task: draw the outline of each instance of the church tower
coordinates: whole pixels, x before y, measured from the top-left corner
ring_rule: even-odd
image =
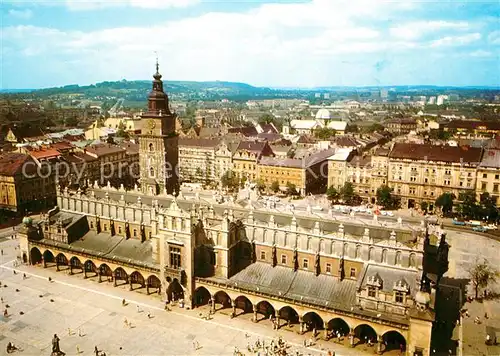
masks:
[[[170,111],[168,97],[163,88],[162,76],[159,72],[159,65],[157,59],[156,64],[156,72],[153,76],[152,89],[148,97],[148,111],[141,116],[142,126],[140,138],[140,148],[139,152],[140,162],[140,177],[141,189],[144,194],[151,194],[155,195],[166,192],[170,194],[178,190],[178,139],[175,128],[176,115]]]

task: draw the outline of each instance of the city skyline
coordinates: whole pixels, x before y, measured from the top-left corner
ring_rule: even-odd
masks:
[[[328,1],[324,0],[281,2],[253,1],[249,2],[181,0],[147,1],[72,1],[61,2],[3,1],[2,70],[0,82],[1,89],[40,88],[75,84],[84,85],[113,80],[148,80],[151,75],[156,50],[160,59],[161,70],[166,80],[231,81],[266,87],[388,86],[403,85],[477,86],[498,86],[500,82],[500,31],[498,27],[500,5],[496,2],[476,1],[443,4],[428,1],[408,2]]]

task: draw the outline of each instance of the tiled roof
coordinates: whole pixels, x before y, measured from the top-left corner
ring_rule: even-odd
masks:
[[[265,148],[266,144],[265,142],[245,141],[241,141],[238,146],[237,150],[244,150],[256,153],[260,153]]]
[[[483,167],[496,168],[500,168],[500,150],[492,149],[487,149],[489,150],[485,150],[480,166]]]
[[[57,150],[52,148],[40,148],[36,149],[29,149],[29,153],[33,158],[40,159],[45,159],[58,157],[62,154]]]
[[[365,155],[367,156],[354,156],[348,164],[349,166],[354,167],[366,167],[370,165],[371,163],[371,156]]]
[[[119,145],[126,150],[127,154],[132,155],[134,155],[139,153],[139,144],[137,143],[132,142],[128,141],[129,142],[123,142]]]
[[[1,155],[0,156],[0,175],[5,176],[13,176],[22,172],[22,167],[25,162],[29,161],[33,162],[33,160],[27,155],[19,153],[6,153]]]
[[[232,134],[239,133],[247,137],[253,136],[257,136],[258,132],[256,128],[252,126],[247,126],[249,127],[244,127],[230,128],[228,129],[228,133],[234,133]]]
[[[125,149],[119,146],[111,144],[107,144],[101,143],[103,144],[97,144],[89,146],[86,149],[88,153],[93,154],[99,156],[106,156],[104,155],[114,154],[125,151]]]
[[[179,146],[190,147],[198,147],[213,148],[217,146],[220,142],[220,140],[213,139],[197,138],[179,138]]]
[[[442,162],[459,163],[463,162],[468,163],[474,163],[479,164],[481,161],[482,153],[482,149],[478,148],[459,147],[451,146],[423,144],[401,143],[395,143],[394,146],[389,155],[390,158],[399,159],[424,160]]]
[[[445,125],[447,128],[456,129],[463,129],[472,130],[477,129],[480,127],[484,127],[488,130],[500,130],[500,122],[494,121],[480,121],[460,120],[455,120],[451,121]]]
[[[259,165],[264,166],[285,167],[294,168],[303,168],[303,160],[301,159],[285,158],[281,159],[272,157],[262,157],[259,163]]]
[[[278,130],[276,128],[273,124],[260,124],[261,129],[262,127],[263,133],[270,133],[279,134]]]

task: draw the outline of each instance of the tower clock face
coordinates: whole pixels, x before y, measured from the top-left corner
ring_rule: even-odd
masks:
[[[148,126],[148,128],[153,129],[155,128],[156,124],[156,122],[155,121],[151,119],[152,120],[149,120],[147,124]]]

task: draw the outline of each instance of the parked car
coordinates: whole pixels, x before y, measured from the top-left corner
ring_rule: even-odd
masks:
[[[314,206],[312,209],[312,210],[317,211],[321,211],[324,209],[320,206]]]
[[[452,221],[453,225],[464,226],[466,225],[464,221],[457,220],[453,219]]]
[[[487,228],[488,229],[493,230],[497,230],[497,226],[494,224],[490,224],[486,226]]]
[[[471,229],[474,231],[479,232],[487,232],[488,229],[485,227],[480,225],[479,226],[475,226]]]
[[[481,224],[481,222],[477,220],[470,220],[466,223],[469,225],[474,226],[480,226]]]
[[[394,213],[392,211],[388,211],[386,212],[388,216],[394,217]]]

